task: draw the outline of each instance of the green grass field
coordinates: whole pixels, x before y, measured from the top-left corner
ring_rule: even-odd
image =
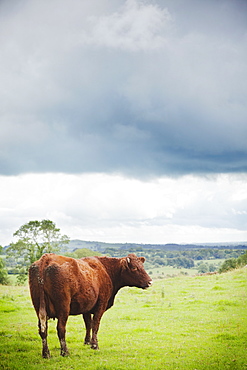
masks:
[[[145,291],[134,288],[124,288],[118,293],[114,307],[107,311],[102,319],[98,337],[100,350],[94,351],[83,345],[84,333],[84,325],[80,316],[69,318],[67,329],[67,342],[71,355],[65,358],[61,357],[56,331],[56,321],[49,321],[49,345],[52,357],[49,361],[41,358],[41,342],[37,329],[37,319],[29,297],[28,287],[0,286],[0,369],[53,369],[122,370],[127,369],[168,370],[173,369],[196,370],[208,369],[212,370],[221,369],[247,369],[247,268],[220,275],[204,276],[184,276],[154,281],[154,286]]]

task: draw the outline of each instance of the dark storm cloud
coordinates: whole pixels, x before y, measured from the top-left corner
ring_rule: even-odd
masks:
[[[0,74],[1,79],[0,142],[0,172],[7,175],[28,172],[121,172],[131,176],[197,173],[247,172],[247,110],[246,106],[247,96],[247,37],[246,2],[242,1],[151,1],[93,1],[88,4],[80,1],[54,0],[45,4],[39,1],[24,0],[20,3],[2,1],[0,9],[0,31],[1,51]]]

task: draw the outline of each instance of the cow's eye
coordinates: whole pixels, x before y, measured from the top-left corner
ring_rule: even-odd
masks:
[[[131,269],[132,271],[136,271],[137,269],[137,267],[132,267]]]

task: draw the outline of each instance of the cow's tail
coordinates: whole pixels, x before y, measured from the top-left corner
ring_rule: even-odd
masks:
[[[49,257],[46,253],[45,255],[43,255],[40,262],[38,274],[39,294],[40,299],[39,302],[39,307],[38,316],[40,323],[40,329],[41,333],[46,333],[47,329],[47,315],[45,298],[44,285],[44,270],[47,265],[49,261]]]
[[[42,333],[45,333],[47,328],[47,314],[45,304],[44,292],[44,288],[42,283],[40,283],[40,304],[38,318],[39,316],[40,325],[40,329]]]

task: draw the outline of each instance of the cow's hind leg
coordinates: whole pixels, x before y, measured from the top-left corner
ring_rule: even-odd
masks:
[[[50,354],[47,342],[47,332],[48,326],[47,319],[44,326],[44,323],[41,324],[40,318],[38,324],[39,330],[39,334],[42,340],[42,354],[43,358],[50,358]]]
[[[83,314],[83,318],[85,323],[86,329],[86,334],[84,342],[85,345],[90,345],[91,343],[91,335],[92,321],[91,314],[89,313],[85,313],[87,314]]]
[[[58,318],[57,328],[57,332],[60,343],[61,349],[61,355],[64,356],[68,356],[69,354],[66,343],[65,337],[66,329],[66,325],[68,317],[68,315],[63,315]]]

